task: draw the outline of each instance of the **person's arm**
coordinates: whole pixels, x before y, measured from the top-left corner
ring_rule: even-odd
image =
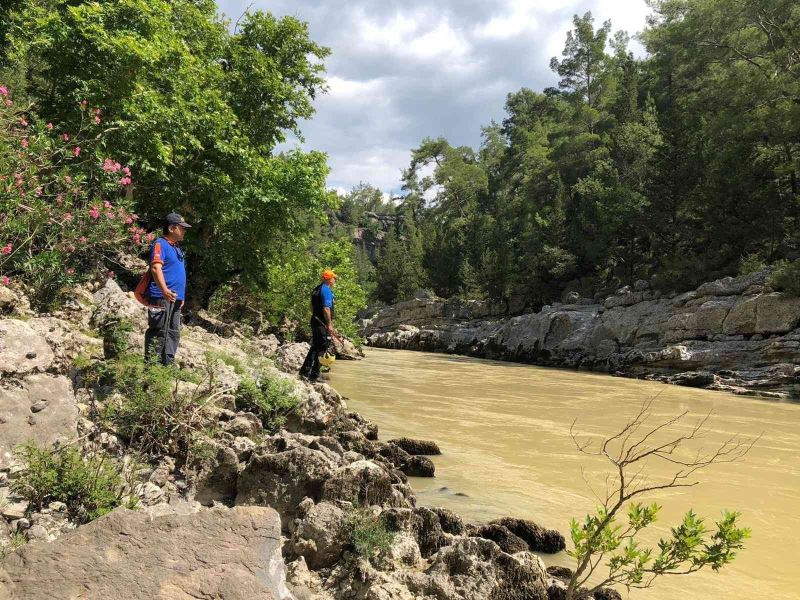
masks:
[[[334,329],[333,324],[331,312],[329,307],[324,307],[323,310],[324,319],[326,327],[329,332],[334,333]]]

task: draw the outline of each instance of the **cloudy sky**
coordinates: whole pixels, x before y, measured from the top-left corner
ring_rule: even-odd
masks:
[[[632,34],[643,29],[648,9],[643,0],[346,0],[218,0],[223,12],[234,20],[250,6],[280,15],[291,15],[308,22],[313,40],[333,49],[326,63],[330,91],[316,101],[317,116],[302,125],[306,148],[327,152],[332,171],[327,184],[344,192],[360,182],[369,182],[388,192],[399,193],[401,171],[408,163],[411,150],[425,137],[445,136],[453,145],[480,145],[480,128],[492,120],[503,120],[505,95],[524,86],[540,90],[557,82],[549,67],[550,57],[560,54],[573,14],[591,11],[597,24],[610,18],[614,29],[623,29]]]

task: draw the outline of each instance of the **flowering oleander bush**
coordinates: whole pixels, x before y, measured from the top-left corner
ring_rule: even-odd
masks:
[[[137,225],[137,215],[132,212],[132,174],[130,169],[109,157],[97,157],[96,147],[103,134],[102,110],[90,108],[84,101],[77,107],[82,117],[77,131],[63,131],[56,125],[39,121],[33,109],[16,106],[8,89],[0,84],[0,285],[19,285],[28,291],[33,302],[40,308],[51,308],[65,286],[108,270],[106,262],[122,252],[138,252],[152,237]]]

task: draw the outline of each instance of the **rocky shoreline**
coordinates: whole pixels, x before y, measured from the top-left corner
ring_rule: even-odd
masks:
[[[36,509],[11,493],[9,485],[23,468],[11,450],[21,441],[78,446],[86,453],[102,451],[123,464],[135,464],[124,439],[94,421],[93,400],[83,383],[81,362],[103,360],[103,341],[96,336],[96,325],[109,316],[128,316],[134,325],[129,338],[137,347],[142,343],[145,313],[112,279],[100,287],[74,289],[63,310],[51,315],[31,314],[23,297],[6,288],[0,299],[0,521],[0,599],[109,597],[146,598],[212,597],[221,599],[260,598],[399,600],[562,599],[569,571],[561,568],[547,570],[535,552],[555,553],[565,548],[563,535],[528,521],[510,518],[486,524],[469,524],[447,509],[419,507],[407,476],[434,476],[434,464],[428,456],[439,451],[434,443],[409,440],[379,441],[377,427],[346,407],[345,399],[324,382],[312,385],[297,380],[293,374],[307,347],[302,344],[283,344],[273,335],[246,339],[231,325],[221,335],[197,326],[185,327],[180,354],[183,369],[201,368],[213,351],[218,358],[212,384],[181,382],[189,394],[213,384],[213,401],[202,408],[205,453],[190,460],[166,454],[149,456],[137,469],[128,493],[139,500],[139,510],[120,508],[83,526],[73,520],[61,501]],[[262,377],[288,382],[298,403],[283,428],[273,433],[263,429],[259,417],[237,406],[230,392],[256,368]],[[380,524],[392,534],[386,548],[366,558],[354,550],[347,525],[355,511]],[[595,594],[596,600],[620,597],[611,589]]]
[[[420,298],[388,307],[362,322],[362,332],[369,346],[448,353],[550,366],[584,369],[748,395],[800,399],[800,299],[771,289],[768,271],[739,276],[715,280],[683,294],[662,295],[642,280],[601,301],[570,294],[566,302],[543,307],[539,312],[509,316],[509,307],[485,302],[462,302],[431,298]]]

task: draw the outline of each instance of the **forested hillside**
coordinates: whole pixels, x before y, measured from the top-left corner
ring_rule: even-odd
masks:
[[[524,88],[508,95],[505,120],[484,126],[481,148],[454,147],[444,139],[426,139],[414,150],[404,179],[407,196],[396,209],[401,218],[388,236],[377,264],[375,295],[386,303],[406,299],[418,288],[431,288],[441,296],[525,298],[528,307],[548,303],[570,289],[592,296],[644,278],[661,289],[688,289],[703,281],[778,262],[798,258],[800,208],[797,175],[800,164],[800,5],[790,0],[656,0],[649,25],[639,38],[648,54],[640,59],[631,53],[628,34],[613,31],[611,22],[595,23],[591,15],[576,16],[562,53],[549,64],[558,77],[558,86],[538,91]]]

